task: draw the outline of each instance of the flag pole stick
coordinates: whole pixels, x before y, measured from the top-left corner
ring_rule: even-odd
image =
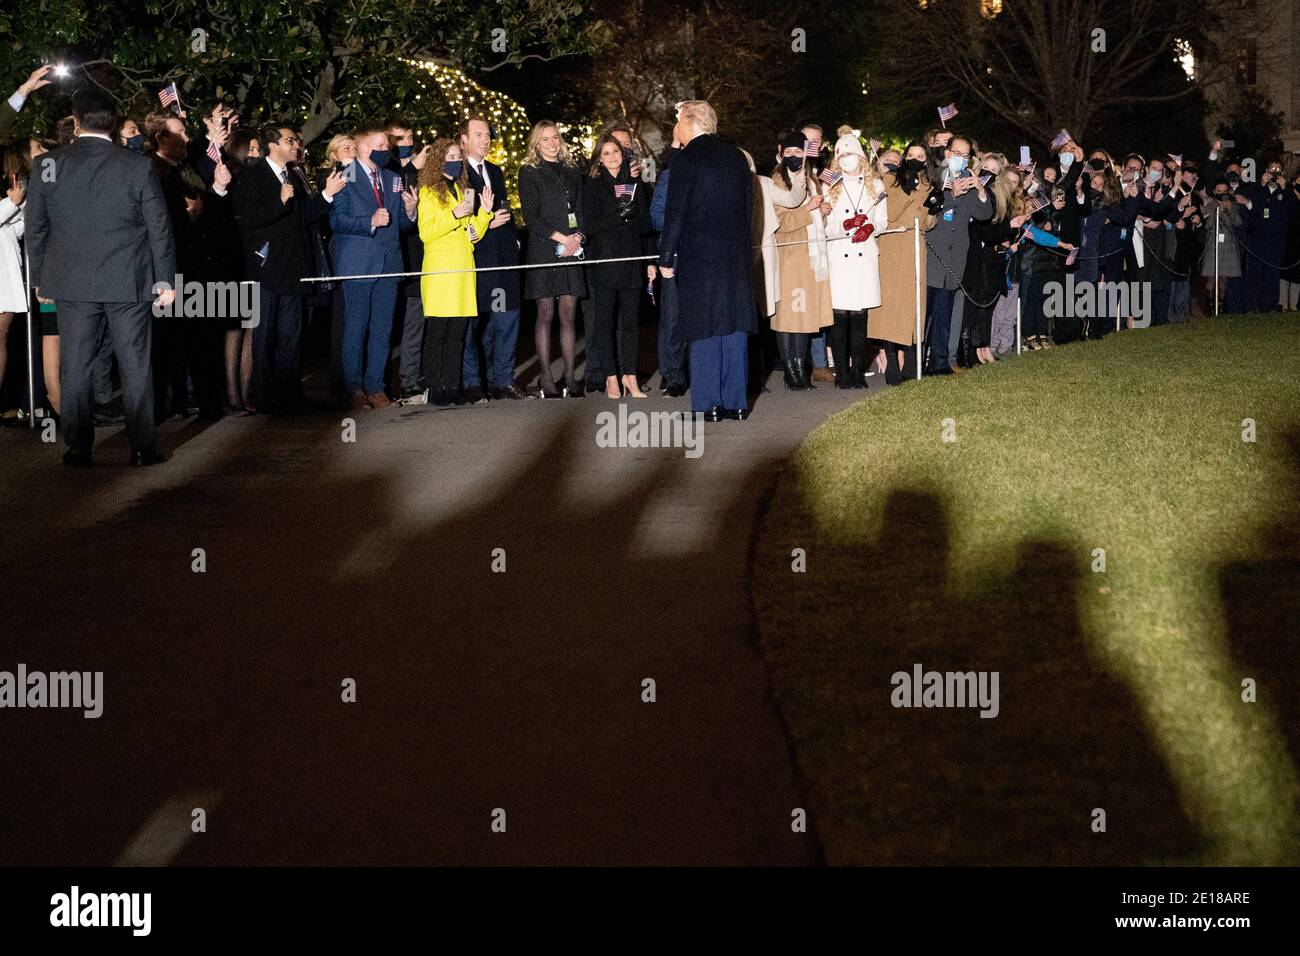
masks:
[[[27,246],[24,242],[24,286],[26,301],[27,377],[29,424],[30,429],[35,429],[34,390],[34,337],[35,323],[33,319],[32,308],[33,299],[30,276],[30,262]]]
[[[1214,280],[1214,314],[1216,318],[1220,315],[1219,297],[1219,249],[1221,240],[1219,229],[1220,229],[1219,218],[1220,208],[1216,202],[1215,211],[1215,235]]]

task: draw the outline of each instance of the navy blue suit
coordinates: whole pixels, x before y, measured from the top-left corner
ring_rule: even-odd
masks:
[[[331,256],[337,276],[360,275],[403,271],[401,232],[416,225],[404,208],[402,176],[387,169],[376,169],[372,174],[357,159],[347,169],[350,181],[334,198],[330,216],[331,234]],[[384,370],[388,358],[399,279],[393,278],[347,281],[343,283],[345,310],[342,349],[344,386],[349,395],[359,390],[370,396],[384,391]],[[389,224],[373,228],[371,218],[381,205],[389,212]],[[379,176],[378,200],[373,176]]]

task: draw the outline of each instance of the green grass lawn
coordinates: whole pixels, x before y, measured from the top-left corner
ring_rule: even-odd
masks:
[[[752,578],[762,649],[793,744],[810,814],[829,863],[1281,864],[1298,862],[1297,771],[1300,742],[1300,316],[1278,315],[1225,318],[1130,332],[1021,357],[951,378],[910,384],[834,416],[808,439],[785,471],[755,542]],[[985,720],[974,710],[893,707],[891,675],[920,663],[926,670],[999,672],[1000,713]],[[791,570],[795,548],[806,550],[807,571]],[[1242,701],[1246,678],[1255,681],[1257,701]],[[1255,421],[1256,441],[1243,441],[1244,418]],[[1105,571],[1094,570],[1096,548],[1105,551]]]

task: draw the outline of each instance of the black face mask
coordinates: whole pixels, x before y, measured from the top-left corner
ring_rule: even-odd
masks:
[[[1223,201],[1229,199],[1229,193],[1215,193],[1214,198],[1219,201]]]
[[[251,168],[259,162],[261,158],[256,156],[247,155],[244,160],[244,165]]]
[[[804,158],[800,156],[790,156],[783,159],[784,167],[791,173],[797,173],[803,166],[804,162]]]
[[[894,173],[898,170],[898,164],[890,162],[891,163],[884,163],[883,167],[887,172]]]
[[[919,174],[926,166],[926,161],[918,159],[911,158],[904,161],[903,165],[903,169],[907,172],[915,174]]]

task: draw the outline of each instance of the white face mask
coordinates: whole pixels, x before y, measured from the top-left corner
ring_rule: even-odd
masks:
[[[846,153],[840,157],[839,164],[844,173],[851,175],[856,173],[860,164],[860,158],[858,154]]]

